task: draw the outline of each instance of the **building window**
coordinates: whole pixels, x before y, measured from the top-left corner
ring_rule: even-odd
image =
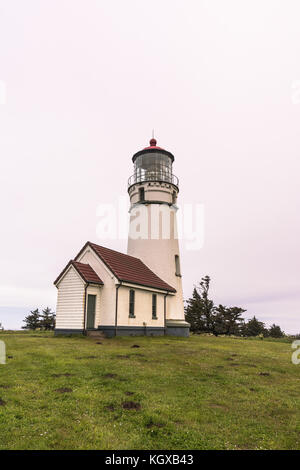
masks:
[[[139,201],[141,202],[145,201],[145,192],[144,188],[140,188],[139,191]]]
[[[157,296],[158,295],[154,294],[152,296],[152,317],[153,319],[157,319]]]
[[[130,290],[129,293],[129,317],[131,318],[135,318],[134,312],[135,302],[135,292],[134,290]]]
[[[172,196],[172,204],[176,204],[176,191],[173,191]]]
[[[175,255],[175,272],[176,276],[181,276],[180,266],[180,262],[179,257],[178,255]]]

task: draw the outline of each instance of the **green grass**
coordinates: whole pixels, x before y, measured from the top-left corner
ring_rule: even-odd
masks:
[[[3,332],[0,337],[6,343],[8,359],[6,365],[0,365],[0,397],[5,403],[0,409],[0,449],[233,449],[300,449],[300,366],[291,364],[291,344],[280,341],[253,340],[204,336],[193,336],[189,338],[163,337],[159,338],[131,337],[100,340],[82,337],[54,337],[53,333]],[[125,401],[132,401],[141,405],[139,410],[122,408]],[[68,393],[57,393],[57,389],[67,387],[73,391]],[[65,373],[74,374],[70,376],[52,376]],[[130,348],[137,343],[141,348]],[[104,376],[114,374],[113,378]]]

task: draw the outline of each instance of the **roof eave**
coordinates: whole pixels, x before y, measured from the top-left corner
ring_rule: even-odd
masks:
[[[91,281],[86,279],[85,277],[79,270],[74,263],[74,260],[70,260],[67,264],[63,270],[54,282],[54,284],[57,288],[57,285],[61,280],[71,266],[73,266],[73,267],[76,271],[85,284],[89,284],[104,285],[103,281]]]
[[[54,282],[53,284],[57,287],[57,285],[68,269],[72,264],[72,261],[74,260],[70,260],[65,267],[61,272]]]
[[[164,292],[171,292],[175,294],[177,292],[176,289],[172,288],[171,286],[168,288],[164,288],[151,285],[137,282],[130,281],[125,279],[121,279],[121,282],[124,282],[132,285],[136,285],[149,288],[150,289],[155,289]]]

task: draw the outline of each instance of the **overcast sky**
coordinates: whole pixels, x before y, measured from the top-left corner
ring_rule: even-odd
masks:
[[[212,277],[212,295],[215,301],[247,308],[247,317],[255,315],[269,325],[273,321],[281,325],[286,332],[300,332],[299,180],[300,166],[299,142],[300,136],[300,5],[298,0],[151,0],[0,0],[0,156],[1,228],[0,319],[6,328],[19,328],[28,309],[49,306],[55,309],[56,289],[52,283],[64,266],[88,240],[126,252],[127,240],[99,240],[96,233],[98,205],[102,203],[117,203],[119,196],[127,196],[127,178],[133,173],[131,155],[147,145],[154,127],[159,145],[175,154],[174,172],[180,179],[180,203],[203,203],[205,210],[205,242],[202,250],[190,251],[182,245],[181,258],[185,299],[190,295],[194,284],[207,274]]]

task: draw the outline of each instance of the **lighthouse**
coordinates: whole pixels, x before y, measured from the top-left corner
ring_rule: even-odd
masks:
[[[167,335],[180,336],[189,336],[189,323],[185,322],[182,287],[182,278],[176,219],[179,182],[172,169],[174,158],[171,152],[157,146],[156,140],[152,138],[149,146],[133,155],[134,172],[128,181],[128,190],[130,201],[130,218],[127,255],[88,240],[75,257],[69,261],[54,282],[57,289],[57,301],[55,334],[84,334],[92,336],[103,335],[108,337],[140,335],[155,336]]]
[[[182,279],[176,215],[178,209],[177,204],[179,189],[179,180],[173,173],[174,154],[158,146],[156,139],[150,139],[150,145],[134,154],[132,158],[134,167],[133,174],[128,181],[128,192],[130,200],[130,219],[127,254],[142,260],[153,272],[170,285],[176,289],[176,294],[168,297],[166,301],[166,326],[171,333],[185,336],[188,332],[189,324],[185,322],[182,283]]]

